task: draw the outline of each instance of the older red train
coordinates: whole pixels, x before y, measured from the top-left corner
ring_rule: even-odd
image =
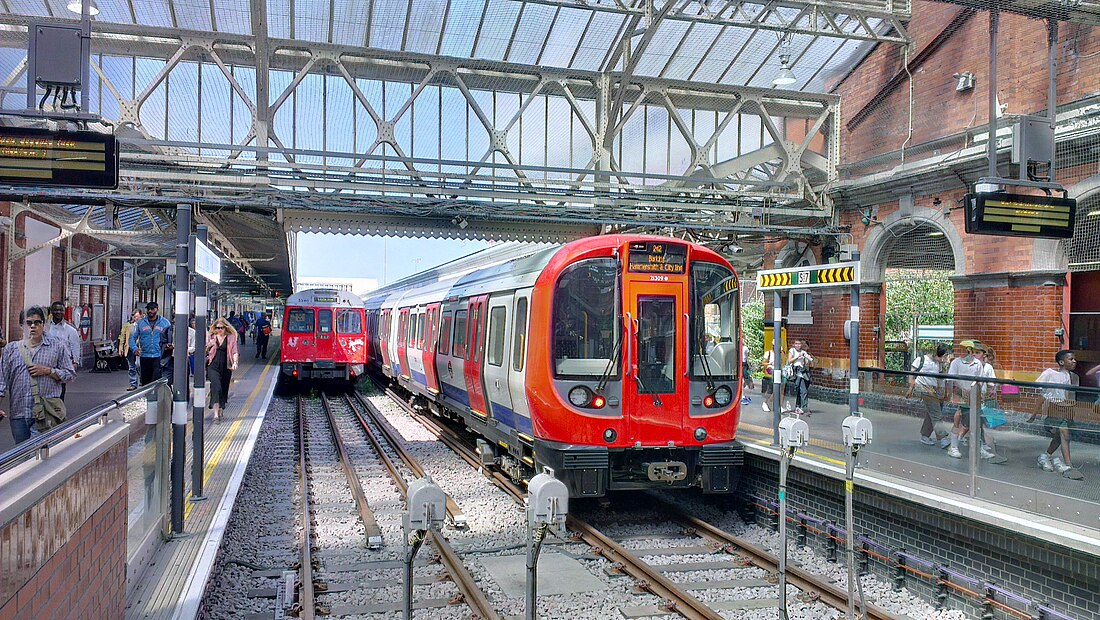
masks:
[[[287,300],[284,312],[280,351],[281,377],[284,381],[303,379],[351,379],[364,373],[367,356],[364,309],[362,299],[352,293],[329,289],[310,289],[293,294]]]
[[[439,415],[458,418],[482,437],[481,455],[519,480],[548,465],[564,481],[573,497],[600,497],[610,490],[697,487],[708,493],[734,492],[744,452],[735,436],[739,415],[741,362],[738,280],[729,262],[705,247],[670,238],[608,234],[548,249],[506,244],[418,274],[372,293],[365,301],[369,364],[409,392],[414,403]]]

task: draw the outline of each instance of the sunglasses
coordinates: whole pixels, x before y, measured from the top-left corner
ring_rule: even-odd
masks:
[[[25,324],[29,326],[35,326],[44,324],[44,320],[27,320],[26,319]]]
[[[224,326],[217,326],[213,329],[218,330],[223,330],[225,329]]]

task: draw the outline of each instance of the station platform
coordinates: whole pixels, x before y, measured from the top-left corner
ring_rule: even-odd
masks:
[[[234,375],[224,419],[220,424],[214,424],[212,415],[208,410],[204,426],[206,466],[204,472],[203,500],[195,501],[192,495],[191,426],[188,422],[184,520],[184,534],[174,536],[158,549],[140,574],[131,574],[124,617],[131,619],[152,619],[193,618],[197,615],[206,583],[213,568],[218,550],[261,425],[278,378],[278,332],[272,334],[268,359],[254,359],[253,345],[242,346],[240,364]]]
[[[1051,437],[1043,433],[1041,422],[1028,424],[1024,412],[1006,411],[1007,424],[988,431],[1000,458],[992,462],[978,458],[976,471],[970,468],[969,443],[961,444],[962,458],[952,458],[939,446],[920,443],[921,417],[863,407],[860,413],[872,421],[874,432],[872,443],[861,451],[854,480],[859,485],[944,512],[966,517],[1100,557],[1100,445],[1092,442],[1071,441],[1073,464],[1085,478],[1074,480],[1042,469],[1037,463],[1038,454],[1044,453]],[[809,399],[809,415],[801,416],[810,428],[810,446],[797,453],[792,465],[840,479],[844,477],[846,452],[842,436],[842,422],[849,414],[849,406]],[[772,442],[774,411],[763,411],[759,389],[751,393],[752,402],[743,406],[738,436],[749,451],[778,461],[780,452]],[[948,432],[952,422],[946,419],[937,423],[937,432]]]

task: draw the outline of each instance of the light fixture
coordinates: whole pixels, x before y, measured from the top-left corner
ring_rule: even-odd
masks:
[[[66,6],[67,10],[78,15],[82,14],[82,4],[81,0],[71,0]],[[89,7],[88,12],[89,16],[96,16],[100,12],[95,2],[91,0],[89,0]]]
[[[941,231],[933,231],[928,233],[928,237],[941,237],[945,234]]]
[[[780,61],[780,69],[773,81],[773,86],[786,86],[795,83],[797,79],[790,66],[790,53],[782,53],[779,55]]]
[[[1096,209],[1087,213],[1086,217],[1100,217],[1100,209]]]

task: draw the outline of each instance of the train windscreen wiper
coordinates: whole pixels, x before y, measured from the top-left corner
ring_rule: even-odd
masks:
[[[650,393],[653,399],[654,406],[663,406],[663,403],[659,397],[659,394],[654,391],[650,392],[640,377],[640,373],[635,373],[634,377],[639,389],[639,393]]]
[[[621,354],[622,349],[622,345],[624,338],[620,337],[616,342],[613,350],[609,358],[608,363],[598,382],[595,393],[602,394],[615,368],[615,362]],[[623,323],[621,315],[618,320],[620,325]]]
[[[709,361],[709,356],[705,351],[705,341],[700,343],[695,354],[702,360],[703,374],[706,381],[706,388],[708,392],[713,391],[715,386],[714,385],[713,373],[711,371]]]

